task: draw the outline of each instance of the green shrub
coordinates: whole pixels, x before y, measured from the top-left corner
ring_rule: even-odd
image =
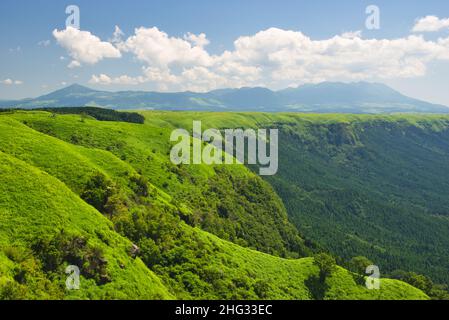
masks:
[[[336,269],[336,262],[335,258],[330,255],[326,253],[319,253],[314,256],[314,264],[319,268],[321,281],[324,282],[326,278],[332,274]]]
[[[92,176],[85,186],[84,190],[81,194],[81,198],[88,203],[94,207],[99,211],[103,213],[107,212],[106,208],[109,198],[118,193],[118,192],[113,182],[107,179],[106,176],[98,172]]]
[[[69,235],[63,231],[53,238],[48,240],[42,239],[33,244],[32,249],[41,262],[45,272],[52,273],[64,274],[64,267],[67,265],[74,265],[78,267],[85,278],[90,279],[94,279],[98,285],[102,285],[111,281],[107,271],[107,261],[104,257],[103,251],[96,247],[88,245],[88,240],[84,237]]]

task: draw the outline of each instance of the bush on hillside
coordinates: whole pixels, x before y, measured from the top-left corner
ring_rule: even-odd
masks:
[[[63,269],[65,265],[75,265],[80,269],[81,275],[88,279],[93,279],[99,285],[103,285],[111,281],[110,277],[107,272],[107,262],[101,249],[88,244],[88,239],[83,237],[70,235],[62,231],[58,235],[51,239],[41,239],[33,244],[32,249],[35,254],[39,259],[42,264],[43,270],[47,273],[65,274]]]
[[[111,209],[106,207],[110,198],[118,193],[117,189],[113,182],[108,179],[104,174],[97,172],[91,178],[87,183],[84,188],[83,192],[81,194],[81,198],[89,204],[96,208],[100,213],[105,213]]]
[[[319,268],[320,274],[320,279],[323,283],[324,282],[326,278],[332,274],[336,269],[336,262],[335,258],[330,255],[326,253],[319,253],[314,256],[314,264]]]

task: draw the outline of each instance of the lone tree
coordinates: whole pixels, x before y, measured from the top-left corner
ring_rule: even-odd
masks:
[[[336,269],[336,262],[335,258],[328,254],[324,253],[320,253],[314,256],[314,265],[315,265],[319,268],[320,272],[320,279],[323,283],[324,282],[326,278],[332,274]]]
[[[368,266],[373,265],[373,262],[367,258],[363,256],[359,256],[352,258],[349,263],[349,269],[353,272],[355,273],[355,281],[360,284],[363,284],[366,274],[366,270]]]

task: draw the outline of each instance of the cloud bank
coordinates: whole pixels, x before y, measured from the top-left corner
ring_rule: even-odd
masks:
[[[425,75],[430,62],[438,60],[449,60],[449,37],[431,41],[427,40],[421,35],[412,35],[396,39],[363,39],[361,31],[349,32],[322,40],[314,40],[301,32],[274,28],[270,28],[248,36],[242,36],[235,40],[232,50],[227,50],[217,55],[210,54],[207,49],[209,42],[205,34],[196,35],[189,33],[182,37],[172,37],[155,27],[149,28],[142,27],[135,29],[134,34],[125,39],[122,31],[117,26],[111,42],[103,42],[89,32],[70,29],[59,31],[55,30],[54,35],[57,41],[73,59],[72,63],[74,67],[83,64],[94,64],[105,58],[119,58],[123,54],[130,54],[142,64],[142,74],[134,77],[127,75],[113,77],[105,74],[93,75],[90,82],[103,85],[120,84],[133,85],[148,83],[160,90],[178,90],[205,91],[226,87],[263,86],[276,89],[308,83],[327,81],[351,81],[417,77]],[[438,19],[438,27],[430,25],[435,22],[433,18],[426,17],[418,20],[413,30],[439,30],[446,24],[445,19]]]

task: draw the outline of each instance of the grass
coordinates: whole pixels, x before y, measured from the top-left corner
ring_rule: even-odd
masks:
[[[22,251],[28,256],[30,248],[37,239],[50,238],[63,231],[71,234],[88,238],[90,244],[102,250],[108,263],[107,267],[112,279],[110,283],[100,286],[96,285],[92,280],[81,279],[82,290],[76,291],[66,291],[64,287],[66,274],[58,274],[50,281],[36,281],[36,274],[40,274],[38,261],[33,269],[27,269],[26,279],[17,285],[27,287],[25,298],[42,299],[63,297],[69,299],[155,299],[172,298],[155,274],[146,268],[144,264],[138,259],[131,259],[127,253],[132,246],[131,242],[114,232],[111,222],[81,200],[62,183],[55,178],[17,159],[2,152],[0,156],[0,178],[2,182],[0,188],[0,246],[2,253],[2,268],[0,283],[4,284],[13,281],[17,269],[23,261],[19,259],[13,261],[5,257],[5,252]],[[52,286],[56,296],[49,296],[45,293],[48,286]],[[41,273],[40,278],[46,278]],[[39,282],[30,285],[29,282]]]

